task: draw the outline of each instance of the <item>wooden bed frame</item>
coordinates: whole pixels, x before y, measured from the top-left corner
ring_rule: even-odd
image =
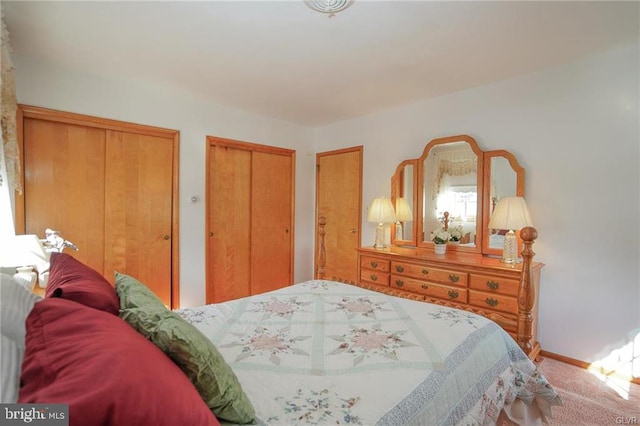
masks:
[[[517,294],[518,309],[517,316],[515,321],[498,313],[485,311],[472,306],[453,303],[441,299],[429,298],[419,295],[396,290],[391,287],[385,287],[378,285],[370,285],[366,283],[350,283],[361,287],[391,295],[406,298],[462,309],[487,317],[497,323],[504,328],[509,328],[516,331],[515,339],[522,350],[532,359],[537,359],[541,349],[539,344],[535,339],[533,329],[534,319],[533,310],[536,303],[536,295],[537,291],[534,284],[534,277],[533,258],[535,254],[532,248],[533,243],[537,237],[537,230],[532,227],[525,227],[519,232],[523,243],[522,255],[523,259]],[[318,217],[318,237],[317,248],[318,252],[316,270],[316,279],[329,279],[326,275],[326,258],[325,235],[326,218]]]

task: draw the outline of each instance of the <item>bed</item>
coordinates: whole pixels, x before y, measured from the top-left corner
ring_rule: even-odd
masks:
[[[540,424],[550,416],[552,406],[561,404],[560,398],[513,339],[491,320],[470,312],[395,297],[332,281],[313,280],[263,294],[219,304],[170,311],[136,278],[117,273],[115,290],[97,273],[65,254],[52,254],[50,279],[44,300],[13,288],[3,276],[3,388],[2,402],[69,404],[70,424],[205,424],[313,425],[334,424],[384,425],[493,424],[502,416],[520,424]],[[5,328],[5,301],[14,291],[27,302],[12,302],[15,318],[23,318],[22,355],[19,331],[8,337]]]

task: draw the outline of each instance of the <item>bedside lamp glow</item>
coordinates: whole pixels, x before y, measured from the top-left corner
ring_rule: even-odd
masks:
[[[370,222],[377,223],[376,234],[374,248],[378,249],[387,247],[384,243],[384,224],[392,223],[396,221],[396,217],[394,211],[391,201],[385,197],[379,197],[374,199],[369,207],[367,220]]]
[[[488,227],[490,229],[509,230],[504,238],[503,255],[501,261],[505,263],[512,264],[522,262],[518,255],[518,245],[516,236],[514,231],[529,226],[533,226],[533,222],[525,201],[523,197],[504,197],[499,200],[491,217]]]

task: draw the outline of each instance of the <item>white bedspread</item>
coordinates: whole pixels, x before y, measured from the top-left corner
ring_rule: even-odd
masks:
[[[281,289],[277,291],[224,303],[176,311],[210,338],[233,369],[256,410],[259,425],[330,424],[392,425],[489,424],[495,422],[504,404],[509,404],[517,397],[534,406],[534,412],[550,415],[550,405],[560,405],[559,397],[516,344],[499,326],[485,318],[465,311],[394,297],[335,282],[314,280]]]

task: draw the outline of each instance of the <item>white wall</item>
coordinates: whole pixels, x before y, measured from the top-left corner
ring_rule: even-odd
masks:
[[[139,82],[119,82],[82,75],[16,57],[18,101],[22,103],[181,130],[180,175],[180,220],[181,296],[184,307],[204,302],[204,203],[189,204],[192,194],[204,198],[205,135],[212,135],[297,149],[296,200],[296,281],[312,278],[315,152],[364,144],[364,171],[363,200],[365,207],[378,195],[389,195],[390,178],[400,160],[418,157],[429,139],[456,134],[470,134],[485,150],[506,149],[514,153],[526,170],[526,197],[539,233],[536,259],[546,264],[542,272],[539,337],[544,350],[587,361],[598,360],[636,335],[640,326],[640,276],[639,272],[640,210],[639,61],[637,44],[552,70],[425,101],[315,130],[226,108],[162,87],[151,87]],[[363,211],[363,245],[371,245],[375,232]]]
[[[316,148],[321,151],[359,144],[364,144],[364,168],[363,199],[365,207],[377,196],[390,194],[390,178],[400,160],[419,157],[428,140],[448,135],[467,134],[474,136],[483,150],[505,149],[514,153],[526,171],[526,196],[539,236],[534,248],[537,260],[545,263],[541,277],[539,338],[544,350],[591,362],[604,357],[640,332],[640,202],[639,46],[634,44],[552,70],[474,89],[343,122],[315,130]],[[370,245],[375,231],[363,212],[363,245]]]
[[[312,129],[294,124],[242,112],[190,97],[169,87],[154,87],[141,82],[124,82],[89,76],[16,57],[16,78],[18,103],[179,130],[180,136],[179,211],[181,306],[195,306],[203,304],[205,299],[205,166],[206,145],[204,138],[208,135],[288,148],[296,150],[296,175],[295,282],[311,279],[313,272],[313,247],[314,193],[308,189],[315,176],[315,157],[312,140]],[[194,195],[200,200],[193,205],[189,200]]]

